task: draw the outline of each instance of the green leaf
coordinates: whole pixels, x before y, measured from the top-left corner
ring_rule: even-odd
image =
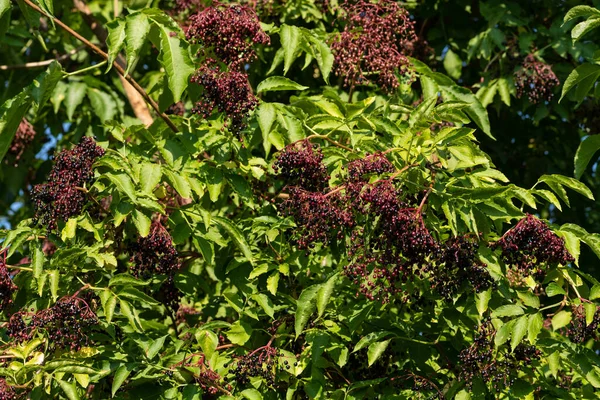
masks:
[[[196,339],[202,350],[206,358],[210,360],[215,351],[217,347],[219,342],[219,338],[214,332],[207,330],[199,330],[195,335]]]
[[[153,340],[148,349],[146,352],[146,355],[150,360],[154,358],[164,346],[165,341],[168,336],[169,335],[165,335],[161,337],[160,337],[155,340]]]
[[[99,89],[88,86],[86,92],[88,98],[95,112],[95,114],[103,123],[108,121],[114,118],[118,111],[116,102],[115,98],[108,93]]]
[[[131,327],[136,331],[139,331],[139,327],[137,325],[135,317],[132,310],[131,306],[128,302],[123,299],[119,300],[121,314],[127,318]]]
[[[103,305],[104,315],[105,313],[106,322],[110,324],[114,315],[114,313],[118,299],[117,296],[112,293],[110,293],[109,297]]]
[[[273,318],[274,316],[274,311],[273,304],[270,298],[267,295],[260,293],[258,294],[254,294],[252,297],[261,307],[269,317]]]
[[[600,10],[589,6],[580,5],[572,8],[568,11],[563,20],[563,24],[573,19],[583,17],[587,18],[592,17],[600,17]]]
[[[128,377],[130,374],[133,368],[126,364],[122,364],[116,371],[113,380],[111,390],[111,394],[113,398],[116,393]]]
[[[316,298],[320,288],[321,288],[321,285],[313,285],[304,289],[298,299],[295,317],[295,325],[296,339],[301,334],[310,317],[316,309]]]
[[[260,83],[257,88],[257,92],[260,93],[272,91],[300,90],[300,91],[308,89],[308,87],[299,84],[287,78],[278,76],[277,76],[267,78]]]
[[[284,75],[287,73],[293,62],[298,56],[298,52],[302,35],[300,28],[284,24],[281,27],[279,32],[281,44],[283,50],[284,56]]]
[[[555,351],[547,357],[547,359],[550,371],[554,377],[557,377],[560,366],[560,355],[559,351]]]
[[[142,304],[156,305],[160,303],[159,302],[138,289],[134,287],[127,286],[120,290],[116,294],[121,298],[126,298],[132,300],[136,300]]]
[[[58,294],[60,275],[58,270],[50,270],[52,271],[48,271],[48,275],[50,284],[50,289],[53,300],[56,301],[58,298]]]
[[[127,65],[126,74],[128,74],[131,67],[133,67],[138,58],[140,52],[144,44],[148,41],[147,37],[150,32],[151,25],[147,15],[141,12],[137,12],[126,16],[126,23],[125,31],[126,35],[126,51]]]
[[[561,96],[559,101],[560,103],[567,93],[582,82],[587,79],[596,80],[600,74],[600,65],[586,63],[579,66],[571,72],[565,81],[562,90]]]
[[[107,32],[107,37],[106,42],[109,56],[108,61],[108,66],[106,72],[107,72],[112,68],[113,64],[122,48],[124,47],[126,38],[126,34],[125,30],[126,24],[125,20],[121,19],[116,19],[106,24]]]
[[[275,296],[277,292],[280,275],[277,271],[275,273],[268,277],[267,280],[267,288],[271,294]]]
[[[464,102],[470,104],[466,111],[469,116],[485,134],[494,139],[491,133],[489,118],[486,110],[474,94],[467,89],[457,86],[440,86],[440,90],[442,91],[442,95],[448,100],[454,100]]]
[[[597,284],[593,286],[590,291],[589,300],[594,300],[600,298],[600,285],[597,285]]]
[[[516,320],[511,320],[501,326],[499,330],[497,331],[494,340],[496,348],[504,344],[508,339],[509,338],[513,328],[515,321]]]
[[[114,172],[106,172],[103,176],[109,179],[116,187],[118,191],[124,194],[128,197],[135,202],[137,197],[135,191],[135,187],[130,177],[126,173],[122,172]]]
[[[488,304],[490,299],[491,299],[491,289],[489,289],[475,294],[476,301],[476,305],[479,315],[482,316],[488,308]]]
[[[65,100],[64,100],[67,116],[69,120],[73,120],[73,116],[77,108],[80,106],[84,99],[87,92],[87,85],[82,82],[70,82],[68,85],[68,89],[65,94]]]
[[[132,219],[135,226],[138,232],[141,237],[146,237],[149,235],[151,227],[151,220],[146,214],[135,208],[132,214]]]
[[[49,66],[46,71],[37,76],[29,87],[30,96],[37,105],[37,109],[41,109],[47,102],[50,98],[58,82],[63,77],[63,70],[61,64],[54,60]]]
[[[446,54],[444,58],[443,63],[445,69],[449,76],[456,80],[460,78],[462,71],[462,61],[459,56],[450,49],[449,49]]]
[[[142,281],[137,279],[130,275],[126,274],[119,274],[111,278],[109,282],[109,287],[118,286],[126,286],[130,285],[143,286],[150,284],[150,281]]]
[[[510,305],[504,305],[499,307],[495,310],[493,311],[492,316],[494,318],[522,315],[523,314],[523,310],[520,305],[512,304]]]
[[[576,179],[556,174],[551,175],[544,175],[540,177],[538,181],[548,183],[554,183],[568,187],[573,190],[583,195],[592,200],[594,200],[594,196],[590,190],[587,186]]]
[[[251,400],[262,400],[263,398],[262,394],[261,394],[258,390],[251,388],[250,389],[246,389],[240,393],[244,399]]]
[[[369,346],[367,351],[368,363],[369,367],[373,365],[383,354],[391,341],[389,338],[388,340],[380,342],[373,343]]]
[[[184,42],[176,36],[172,36],[163,26],[159,25],[159,30],[161,38],[161,51],[159,60],[166,71],[168,86],[173,96],[173,101],[176,102],[180,101],[182,95],[188,85],[189,78],[194,71],[194,65],[190,58],[188,49]]]
[[[570,313],[572,312],[565,311],[563,310],[556,314],[552,319],[552,326],[555,331],[561,328],[566,326],[570,323],[572,314]]]
[[[254,261],[253,257],[252,252],[241,231],[229,220],[225,218],[216,216],[212,216],[211,221],[215,222],[227,231],[233,240],[249,262],[254,266]]]
[[[80,398],[75,385],[71,383],[58,379],[57,378],[58,383],[68,399],[71,400],[79,400]]]
[[[309,43],[309,44],[313,46],[314,54],[313,54],[316,60],[324,80],[329,85],[329,76],[331,72],[333,65],[334,61],[334,57],[329,46],[323,41],[317,38],[312,35],[305,35],[305,37]]]
[[[512,329],[511,338],[511,348],[513,351],[522,340],[527,332],[528,326],[528,315],[523,315],[516,320]]]
[[[573,42],[577,41],[587,33],[594,29],[600,27],[600,20],[599,16],[594,18],[591,18],[585,21],[581,22],[574,27],[571,32],[571,35]]]
[[[0,108],[0,162],[2,161],[11,144],[15,134],[24,116],[31,101],[27,95],[23,92],[13,98],[6,101]]]
[[[528,340],[531,344],[535,344],[538,336],[543,326],[543,315],[539,312],[529,316],[528,323]]]
[[[508,106],[510,107],[511,102],[510,91],[511,86],[508,79],[502,77],[498,79],[498,91],[500,95],[501,100]]]
[[[261,102],[259,106],[256,111],[257,120],[262,134],[263,142],[263,146],[265,150],[267,156],[271,147],[271,143],[269,139],[269,135],[272,129],[272,127],[276,119],[276,108],[273,104],[269,103]]]
[[[600,135],[592,135],[585,138],[580,144],[577,150],[574,161],[575,163],[575,169],[574,173],[576,179],[580,179],[587,167],[589,163],[594,155],[600,148]]]
[[[547,286],[546,291],[546,293],[548,297],[552,297],[558,295],[564,295],[565,291],[561,286],[554,282],[552,282]]]
[[[238,321],[232,324],[230,328],[226,333],[227,338],[234,344],[241,346],[245,344],[250,338],[252,333],[252,328],[246,323],[242,321]]]
[[[160,182],[162,177],[162,173],[160,165],[146,162],[142,164],[140,171],[140,182],[141,190],[145,193],[150,194],[154,191],[156,187]]]
[[[178,173],[165,169],[164,173],[168,179],[169,183],[173,186],[179,195],[184,198],[192,198],[191,186],[188,179],[186,175]]]
[[[337,273],[330,278],[323,284],[321,286],[317,294],[317,302],[318,316],[321,317],[324,313],[327,305],[330,299],[338,277]]]
[[[32,248],[32,259],[31,266],[34,278],[39,279],[43,273],[43,269],[46,259],[43,251],[42,250],[42,243],[37,243],[31,246]]]

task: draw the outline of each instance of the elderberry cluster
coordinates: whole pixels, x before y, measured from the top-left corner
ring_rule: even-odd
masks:
[[[71,217],[80,214],[87,200],[83,187],[86,183],[92,182],[93,176],[92,166],[96,160],[104,154],[105,150],[95,144],[92,138],[84,137],[78,145],[71,150],[63,150],[56,158],[47,182],[33,186],[31,197],[34,204],[35,214],[35,220],[47,226],[48,231],[56,230],[58,220],[65,221]]]
[[[24,321],[25,313],[17,313],[12,315],[8,324],[7,333],[10,337],[19,342],[28,340],[33,337],[33,333],[43,331],[47,336],[50,344],[55,348],[78,350],[82,347],[90,345],[91,341],[88,336],[91,327],[97,324],[97,317],[86,301],[79,297],[68,296],[60,299],[50,308],[41,310],[30,316],[28,324]]]
[[[36,132],[31,124],[24,117],[18,127],[14,137],[12,141],[8,150],[9,153],[15,156],[15,165],[17,165],[27,147],[32,143],[36,135]]]
[[[13,387],[9,385],[8,384],[4,378],[0,378],[0,400],[16,400],[20,397]]]
[[[588,326],[586,319],[586,313],[583,305],[576,306],[573,306],[571,322],[565,333],[573,343],[582,343],[591,338],[596,340],[598,337],[598,327],[600,323],[600,308],[596,309],[592,322]]]
[[[414,24],[410,19],[408,12],[395,2],[387,1],[372,3],[366,0],[360,0],[356,2],[347,2],[342,6],[346,12],[344,31],[335,38],[331,45],[335,58],[334,69],[338,76],[344,77],[344,83],[348,86],[370,83],[371,76],[376,76],[376,82],[383,89],[390,92],[396,89],[399,85],[398,74],[403,75],[407,74],[409,63],[407,56],[410,52],[416,39]]]
[[[273,166],[274,171],[285,181],[287,185],[296,186],[309,191],[323,191],[329,179],[327,169],[322,162],[323,156],[317,144],[312,144],[307,139],[299,142],[289,145],[279,154]]]
[[[274,387],[276,374],[279,368],[278,361],[280,354],[278,349],[269,345],[267,345],[237,359],[237,364],[234,372],[235,374],[235,380],[241,385],[249,383],[251,377],[262,377],[268,386]]]
[[[171,276],[180,269],[180,265],[177,252],[172,242],[172,238],[164,226],[158,221],[154,221],[151,226],[150,232],[148,236],[138,238],[137,242],[130,246],[130,250],[133,254],[131,260],[133,263],[130,270],[132,274],[137,277],[147,278],[157,274],[163,274]]]
[[[502,251],[502,257],[505,263],[516,268],[517,272],[524,276],[533,276],[541,280],[545,275],[547,267],[559,264],[565,265],[575,260],[567,250],[563,239],[559,237],[550,230],[546,223],[531,215],[527,214],[517,225],[504,234],[502,238],[492,245],[492,247],[500,247]]]
[[[477,245],[476,237],[470,236],[460,236],[455,238],[451,238],[445,242],[440,256],[438,265],[432,271],[431,285],[444,299],[449,300],[457,293],[463,283],[469,282],[477,293],[486,290],[491,287],[495,287],[495,282],[491,277],[484,264],[476,259]]]
[[[298,226],[296,233],[298,249],[307,249],[314,248],[316,242],[320,242],[326,244],[334,237],[341,239],[343,236],[343,228],[352,226],[353,222],[351,214],[343,208],[343,203],[339,193],[308,192],[298,187],[291,187],[289,190],[289,198],[280,205],[279,210],[283,215],[292,217]]]
[[[170,106],[165,110],[165,114],[169,115],[173,115],[182,116],[185,114],[185,107],[183,103],[184,102],[178,101],[180,102],[175,103]]]
[[[195,380],[197,384],[201,387],[203,391],[211,395],[216,395],[218,392],[218,386],[221,379],[221,376],[217,373],[209,368],[204,368],[199,374],[195,376]]]
[[[0,252],[0,311],[5,310],[12,304],[12,297],[15,292],[18,288],[14,283],[10,276],[10,275],[6,266],[3,253]]]
[[[203,49],[208,49],[231,69],[241,70],[245,64],[252,62],[256,57],[256,53],[253,48],[253,44],[270,44],[270,38],[262,29],[256,13],[251,8],[238,5],[229,6],[217,4],[189,17],[190,23],[186,32],[186,36],[190,41],[203,44]]]
[[[258,104],[258,100],[253,93],[245,73],[233,70],[222,71],[218,64],[213,60],[207,60],[206,64],[201,67],[192,77],[191,82],[201,85],[204,91],[202,98],[192,109],[192,113],[198,114],[205,118],[210,117],[215,109],[227,116],[231,122],[231,128],[237,132],[243,129],[246,125],[246,120],[250,112],[255,109]]]
[[[560,81],[554,73],[549,65],[537,60],[533,54],[528,54],[524,60],[520,69],[514,73],[515,84],[517,91],[516,95],[519,99],[523,94],[527,94],[529,101],[533,103],[538,103],[542,101],[550,101],[553,96],[553,88],[559,85]]]
[[[501,351],[495,352],[494,339],[495,332],[490,321],[488,320],[483,323],[475,334],[473,345],[463,350],[459,355],[460,363],[460,368],[459,379],[464,382],[470,389],[477,378],[481,378],[485,383],[490,385],[496,391],[503,391],[505,388],[513,385],[519,372],[523,367],[531,365],[532,362],[540,358],[542,352],[532,345],[519,344],[512,353]]]

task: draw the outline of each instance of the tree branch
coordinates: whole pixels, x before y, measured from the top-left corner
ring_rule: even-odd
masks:
[[[72,56],[85,48],[85,46],[81,46],[64,54],[60,55],[55,58],[41,61],[30,62],[21,64],[9,65],[0,65],[0,71],[5,70],[24,69],[37,68],[46,66],[50,64],[55,61],[60,62],[66,60]]]
[[[114,61],[113,66],[123,79],[124,79],[145,99],[165,122],[174,132],[179,132],[178,128],[173,123],[166,114],[160,112],[158,105],[132,77],[125,73],[125,69],[118,63]],[[110,59],[109,58],[108,54],[94,44],[72,29],[67,25],[58,19],[48,14],[30,0],[23,0],[28,6],[43,15],[51,19],[58,25],[74,37],[83,43],[96,53],[106,60]]]

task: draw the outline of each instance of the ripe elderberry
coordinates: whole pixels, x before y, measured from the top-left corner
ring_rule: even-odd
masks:
[[[14,283],[10,275],[6,266],[6,253],[0,251],[0,311],[5,310],[12,304],[12,297],[15,292],[18,288]]]
[[[250,377],[262,377],[268,386],[274,387],[276,374],[279,368],[278,361],[280,354],[278,349],[269,345],[266,345],[255,350],[248,354],[237,359],[235,371],[235,379],[240,385],[244,385],[250,382]]]
[[[133,254],[131,258],[133,265],[130,269],[133,276],[147,278],[157,274],[164,274],[171,277],[180,267],[180,263],[178,258],[178,254],[172,242],[172,238],[168,232],[159,221],[154,221],[151,226],[150,233],[148,236],[138,238],[137,242],[131,245],[130,249]]]
[[[190,41],[203,44],[203,49],[210,49],[213,54],[232,69],[242,70],[245,64],[252,62],[257,57],[252,45],[257,44],[270,44],[270,38],[262,29],[257,15],[251,8],[237,5],[227,6],[218,3],[190,17],[186,35]]]
[[[183,116],[185,112],[185,107],[182,101],[175,103],[170,106],[165,110],[165,114],[170,115],[172,115]]]
[[[30,340],[35,332],[45,332],[50,345],[54,348],[77,350],[84,346],[90,345],[91,341],[88,336],[91,328],[97,324],[97,318],[94,312],[85,300],[76,296],[68,296],[60,299],[50,308],[39,311],[31,315],[27,323],[24,319],[27,315],[23,313],[14,313],[9,320],[7,332],[10,337],[19,342]]]
[[[545,269],[550,266],[554,266],[558,264],[565,265],[575,260],[565,247],[564,240],[552,232],[546,224],[546,223],[531,215],[527,214],[517,225],[505,233],[503,237],[491,246],[502,248],[502,255],[504,262],[508,265],[514,266],[518,272],[525,276],[534,276],[541,280],[545,275]]]
[[[591,338],[596,340],[598,337],[598,327],[600,323],[600,306],[596,310],[592,321],[588,326],[586,319],[586,312],[583,305],[576,306],[573,306],[572,313],[571,323],[567,329],[566,334],[573,343],[582,343]]]
[[[336,37],[331,45],[334,56],[334,70],[338,76],[343,76],[345,84],[351,87],[358,84],[368,84],[370,76],[376,76],[377,84],[383,89],[390,92],[396,89],[399,85],[397,74],[403,75],[407,74],[409,64],[408,57],[416,39],[414,24],[410,19],[408,12],[395,2],[386,1],[375,4],[365,0],[360,0],[356,2],[346,2],[343,7],[347,14],[345,18],[346,24],[344,30]]]
[[[516,94],[519,99],[526,93],[530,102],[534,103],[538,103],[542,101],[550,101],[553,96],[553,88],[559,85],[560,81],[554,73],[549,65],[537,60],[533,54],[529,54],[525,58],[520,69],[516,71],[514,75],[517,92]]]
[[[57,156],[47,182],[33,186],[31,197],[34,204],[35,214],[35,220],[47,226],[48,231],[56,230],[58,220],[65,221],[71,217],[80,214],[87,200],[86,194],[81,190],[84,184],[91,182],[93,178],[92,166],[96,160],[104,154],[105,150],[95,144],[92,138],[84,137],[79,144],[71,150],[64,150]]]
[[[246,120],[249,114],[258,104],[258,100],[253,93],[246,74],[241,72],[231,70],[223,72],[214,60],[208,60],[192,77],[190,81],[203,87],[203,91],[202,100],[198,102],[192,109],[192,113],[198,114],[205,118],[210,117],[215,109],[224,114],[229,118],[232,130],[237,133],[243,129],[246,125]]]
[[[329,176],[326,168],[322,161],[323,155],[317,145],[313,145],[307,139],[287,146],[280,152],[273,166],[274,171],[285,181],[287,185],[298,187],[308,191],[323,191],[328,185]]]
[[[24,117],[18,127],[14,137],[8,150],[9,153],[15,156],[15,165],[17,165],[27,147],[32,143],[36,135],[36,132],[31,124]]]
[[[346,166],[348,173],[348,181],[353,182],[364,181],[367,176],[371,174],[375,174],[380,175],[384,173],[388,173],[394,171],[394,167],[384,154],[380,152],[372,154],[368,154],[363,158],[349,162]]]
[[[315,243],[319,242],[325,244],[329,243],[332,238],[342,239],[343,235],[343,228],[350,227],[354,224],[351,213],[344,209],[343,202],[338,192],[323,193],[319,192],[309,192],[297,187],[291,187],[289,190],[289,198],[280,205],[279,210],[283,215],[290,216],[294,219],[298,227],[295,235],[297,239],[298,248],[303,249],[313,248]]]
[[[21,396],[16,392],[15,388],[9,385],[8,384],[4,378],[0,378],[0,400],[16,400],[20,398]]]

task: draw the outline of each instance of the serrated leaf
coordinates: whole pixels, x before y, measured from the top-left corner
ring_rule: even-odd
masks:
[[[36,243],[32,248],[32,259],[31,266],[34,278],[39,279],[43,273],[43,269],[46,259],[42,247],[41,243]]]
[[[122,172],[114,172],[106,172],[103,176],[107,178],[114,184],[118,191],[124,194],[128,197],[135,202],[137,197],[135,191],[135,187],[130,177],[126,173]]]
[[[103,308],[106,320],[107,323],[111,323],[113,317],[117,302],[117,298],[115,294],[110,293],[109,297],[103,305]]]
[[[207,330],[199,330],[195,335],[196,339],[202,350],[206,358],[210,360],[215,351],[217,347],[219,342],[219,338],[214,332]]]
[[[136,323],[136,319],[135,318],[130,304],[126,301],[122,299],[119,300],[121,314],[127,318],[131,327],[136,331],[139,331],[139,328]]]
[[[150,284],[150,281],[142,281],[137,279],[130,275],[126,274],[119,274],[110,279],[109,283],[109,287],[112,286],[126,286],[130,285],[143,286]]]
[[[369,346],[367,351],[368,363],[369,367],[373,365],[383,354],[391,341],[389,338],[388,340],[380,342],[373,343]]]
[[[593,17],[585,21],[579,23],[573,28],[571,32],[571,36],[574,42],[579,40],[587,33],[594,29],[600,27],[600,17]]]
[[[150,194],[154,191],[156,187],[160,182],[162,177],[162,173],[160,165],[146,162],[141,165],[140,171],[140,182],[141,190],[145,193]]]
[[[77,108],[80,106],[84,99],[87,92],[87,85],[82,82],[69,82],[68,89],[65,94],[65,98],[64,102],[68,119],[73,121],[73,116]]]
[[[317,294],[317,304],[318,316],[321,317],[324,313],[327,305],[330,299],[338,277],[337,273],[323,283]]]
[[[61,388],[69,400],[79,400],[80,398],[76,388],[74,384],[58,379],[57,380]]]
[[[39,109],[45,105],[50,98],[58,82],[63,77],[63,70],[61,64],[54,60],[49,66],[46,71],[36,77],[32,83],[28,87],[30,95],[33,100],[37,105],[37,109]]]
[[[271,147],[271,143],[269,139],[269,135],[272,129],[273,124],[276,118],[276,109],[274,105],[270,103],[261,102],[255,113],[256,114],[258,123],[261,130],[263,141],[263,146],[265,150],[266,155],[268,155]]]
[[[255,294],[252,296],[254,300],[258,303],[268,316],[272,318],[274,317],[274,311],[273,304],[271,300],[267,295],[258,293],[260,294]]]
[[[132,214],[132,220],[138,232],[141,237],[146,237],[149,235],[151,227],[151,219],[144,213],[138,209],[134,209]]]
[[[594,200],[594,196],[588,187],[584,184],[576,179],[556,174],[551,175],[544,175],[538,179],[538,181],[548,183],[555,183],[559,185],[565,186],[583,195],[592,200]]]
[[[555,378],[557,377],[560,365],[560,355],[559,351],[556,351],[547,357],[547,359],[550,371]]]
[[[597,284],[593,286],[590,291],[589,300],[594,300],[600,298],[600,285],[597,285]]]
[[[194,71],[194,66],[189,56],[189,52],[185,43],[176,36],[172,36],[163,26],[159,25],[159,30],[161,38],[161,51],[159,59],[166,72],[168,86],[173,96],[173,102],[179,102],[183,93],[187,87],[189,78]]]
[[[241,394],[244,399],[251,400],[262,400],[263,398],[262,394],[261,394],[258,390],[251,388],[250,389],[246,389],[241,392]]]
[[[225,218],[216,216],[212,216],[212,220],[227,231],[237,246],[242,252],[248,261],[254,266],[254,262],[252,252],[241,231],[229,220]]]
[[[521,315],[524,313],[522,308],[518,305],[514,304],[510,305],[504,305],[499,307],[492,312],[492,317],[495,318]]]
[[[23,92],[18,95],[6,101],[0,108],[0,162],[2,161],[12,142],[15,134],[31,102],[30,98]]]
[[[280,276],[279,272],[276,272],[267,278],[267,288],[271,294],[275,296],[277,293],[278,285]]]
[[[528,328],[528,319],[527,315],[523,315],[516,320],[513,326],[511,336],[511,349],[514,351],[518,344],[520,344],[522,340],[527,332]]]
[[[281,27],[279,32],[281,44],[283,50],[284,60],[284,75],[287,73],[293,62],[297,57],[301,39],[302,35],[300,28],[284,24]]]
[[[494,340],[495,346],[498,347],[504,344],[509,338],[512,331],[515,320],[511,320],[501,326],[499,330],[496,333]]]
[[[48,271],[48,276],[50,285],[50,289],[53,300],[56,301],[58,298],[58,294],[60,275],[58,270],[50,270],[52,271]]]
[[[600,17],[600,10],[593,7],[583,5],[579,5],[572,8],[567,12],[563,20],[563,24],[573,19],[583,17],[587,18],[590,17]]]
[[[301,334],[310,317],[316,309],[316,298],[321,285],[313,285],[304,289],[299,297],[297,302],[297,306],[295,316],[295,328],[296,338]]]
[[[126,34],[125,30],[126,24],[125,20],[121,19],[116,19],[106,24],[107,34],[106,42],[109,56],[108,61],[108,66],[106,72],[110,70],[119,53],[123,48],[125,44]]]
[[[260,83],[257,88],[257,93],[260,93],[272,91],[277,91],[298,90],[302,91],[308,89],[308,87],[299,84],[287,78],[278,76],[276,76],[267,78]]]
[[[565,311],[564,310],[559,312],[552,318],[552,326],[555,331],[561,328],[566,326],[570,323],[572,314],[571,312]]]
[[[234,344],[241,346],[245,344],[249,339],[252,333],[252,329],[247,323],[240,321],[235,322],[237,323],[232,324],[229,330],[225,332],[228,339]]]
[[[150,32],[151,25],[149,20],[145,13],[137,12],[126,16],[126,23],[125,31],[126,35],[126,51],[127,65],[126,74],[128,74],[130,69],[136,62],[139,56],[139,53],[146,42],[148,42],[147,37]]]
[[[528,323],[527,334],[528,340],[531,344],[535,344],[538,336],[543,326],[543,318],[542,314],[538,312],[529,316]]]
[[[465,111],[469,116],[479,127],[483,132],[491,138],[495,139],[491,134],[489,118],[486,110],[474,94],[467,89],[457,86],[439,86],[445,99],[452,100],[461,101],[469,104],[469,107]]]
[[[566,294],[565,290],[559,285],[555,282],[551,282],[547,287],[546,289],[546,293],[548,297],[552,297],[558,295],[562,295]]]
[[[577,150],[574,161],[575,163],[575,168],[574,172],[575,178],[580,179],[587,167],[595,153],[600,149],[600,135],[592,135],[585,138],[580,144]]]
[[[491,299],[491,289],[489,289],[475,294],[476,301],[476,305],[479,315],[482,316],[488,308],[488,304],[490,299]]]
[[[459,56],[450,49],[446,53],[443,62],[444,67],[449,76],[456,80],[460,78],[462,71],[462,61]]]
[[[589,78],[597,78],[600,73],[600,66],[595,64],[586,63],[579,66],[571,72],[565,81],[562,90],[561,96],[559,100],[560,103],[567,93],[578,85],[583,81]]]
[[[120,366],[116,371],[114,375],[111,390],[111,394],[113,398],[116,393],[128,377],[130,374],[133,368],[132,368],[125,364]]]

